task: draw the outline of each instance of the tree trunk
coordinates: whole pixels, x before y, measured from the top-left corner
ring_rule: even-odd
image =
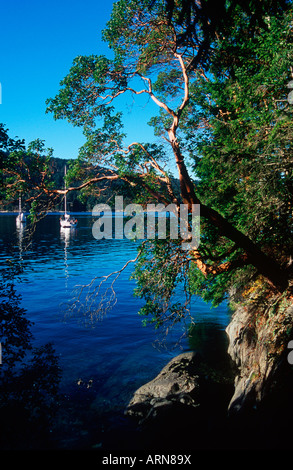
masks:
[[[171,142],[179,173],[180,186],[183,202],[191,207],[192,204],[200,204],[200,212],[201,216],[208,219],[213,225],[217,227],[221,235],[226,237],[235,243],[238,247],[243,249],[248,258],[248,263],[254,266],[258,271],[262,275],[266,278],[273,287],[282,293],[288,286],[288,277],[286,272],[276,261],[266,254],[247,236],[234,227],[231,223],[215,210],[201,203],[195,191],[194,184],[191,180],[185,165],[183,157],[175,137]],[[172,137],[171,131],[168,136]]]
[[[263,252],[252,240],[237,229],[219,213],[199,202],[197,197],[198,204],[200,204],[201,216],[205,217],[208,219],[219,229],[220,233],[236,243],[241,248],[244,250],[248,257],[248,262],[254,266],[258,271],[261,274],[278,290],[282,292],[288,287],[288,276],[284,269],[272,258]]]

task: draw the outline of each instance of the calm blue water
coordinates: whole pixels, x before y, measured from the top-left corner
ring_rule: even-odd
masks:
[[[61,234],[58,215],[49,215],[39,223],[30,246],[26,248],[24,232],[16,229],[15,215],[0,215],[0,262],[4,264],[10,255],[22,263],[23,271],[17,284],[17,291],[21,294],[22,306],[27,310],[27,316],[33,323],[32,331],[35,345],[52,342],[59,357],[62,370],[61,391],[65,393],[70,403],[71,425],[65,426],[62,438],[64,447],[78,446],[78,442],[89,437],[88,433],[96,433],[96,437],[90,440],[100,446],[102,430],[95,429],[97,415],[123,411],[135,390],[145,382],[151,380],[170,359],[184,350],[188,350],[191,344],[186,337],[178,346],[178,340],[184,332],[184,324],[178,327],[166,337],[152,328],[142,326],[142,318],[137,313],[142,304],[141,300],[133,297],[132,292],[136,284],[128,279],[133,268],[132,262],[122,273],[115,283],[116,304],[102,319],[98,319],[92,309],[92,316],[84,314],[84,309],[71,311],[68,306],[73,304],[76,293],[76,286],[89,284],[96,277],[104,276],[122,268],[127,260],[137,257],[136,244],[128,240],[95,240],[92,235],[92,216],[78,214],[78,228]],[[224,331],[229,321],[229,312],[225,305],[213,310],[199,299],[193,301],[192,313],[204,338],[208,331]],[[80,307],[84,305],[85,296],[81,296]],[[105,426],[100,419],[99,427]],[[198,336],[196,344],[200,347]],[[87,419],[82,418],[86,413]]]

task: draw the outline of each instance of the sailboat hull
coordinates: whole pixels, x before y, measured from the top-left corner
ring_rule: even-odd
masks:
[[[26,219],[25,214],[22,213],[18,215],[16,219],[16,222],[19,223],[25,223],[26,221]]]
[[[63,228],[73,228],[77,226],[77,222],[70,221],[60,220],[60,227]]]
[[[60,218],[60,224],[61,228],[72,228],[77,226],[77,219],[72,219],[69,214],[65,212],[64,218]]]
[[[16,223],[18,224],[25,223],[26,221],[26,217],[25,213],[22,212],[21,201],[21,197],[19,197],[19,210],[18,214],[16,218]]]

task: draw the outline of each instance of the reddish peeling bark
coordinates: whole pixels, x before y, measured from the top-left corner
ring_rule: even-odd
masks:
[[[244,253],[243,257],[233,262],[225,263],[216,267],[205,265],[202,259],[197,254],[196,259],[197,267],[206,275],[209,273],[217,274],[221,272],[227,271],[238,266],[246,264],[251,264],[257,269],[260,274],[264,276],[273,287],[282,292],[288,287],[288,276],[286,271],[273,259],[266,254],[247,236],[234,227],[231,223],[215,210],[201,203],[201,202],[196,194],[194,185],[190,178],[178,145],[175,138],[172,145],[175,156],[178,169],[181,192],[183,202],[191,207],[192,204],[200,204],[200,212],[201,216],[209,220],[214,226],[218,228],[220,234],[226,237],[235,243],[239,248],[243,249]]]

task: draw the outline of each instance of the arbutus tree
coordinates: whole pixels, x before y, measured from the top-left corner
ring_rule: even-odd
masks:
[[[223,12],[218,21],[207,16],[209,2],[168,2],[158,1],[120,1],[114,5],[112,15],[102,35],[114,54],[112,59],[102,56],[77,57],[69,73],[61,83],[61,89],[56,97],[47,101],[47,111],[54,114],[55,119],[66,119],[74,125],[83,127],[86,142],[71,173],[85,179],[81,185],[66,190],[83,190],[102,181],[124,181],[138,202],[161,202],[166,205],[185,203],[191,213],[192,205],[199,204],[202,223],[201,246],[186,254],[178,241],[170,240],[149,240],[141,246],[135,274],[138,284],[136,293],[147,300],[142,313],[151,315],[157,325],[182,318],[187,304],[170,303],[176,285],[183,281],[187,297],[193,292],[219,302],[232,285],[243,285],[259,275],[272,291],[282,293],[288,289],[292,275],[290,260],[291,243],[278,245],[280,233],[292,234],[291,200],[287,193],[292,176],[290,109],[286,100],[286,84],[290,79],[290,58],[292,38],[290,18],[280,8],[279,2],[265,2],[266,9],[257,12],[254,2],[249,2],[249,11],[239,2],[222,2]],[[156,135],[162,137],[162,144],[138,142],[125,144],[126,136],[123,131],[123,115],[114,108],[115,104],[123,94],[132,98],[145,97],[157,105],[158,113],[151,121]],[[179,193],[167,167],[171,161],[175,162],[178,171]],[[262,209],[266,196],[265,186],[273,183],[268,211]],[[268,229],[275,220],[277,229]],[[249,209],[249,196],[255,205]]]

